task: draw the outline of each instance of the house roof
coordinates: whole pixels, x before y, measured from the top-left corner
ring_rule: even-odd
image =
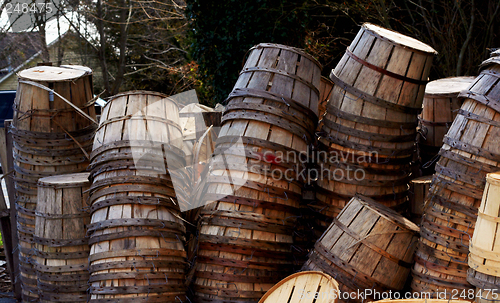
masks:
[[[10,32],[0,34],[0,78],[2,78],[16,68],[24,63],[36,54],[40,52],[42,43],[38,32],[20,32],[16,33]]]
[[[0,34],[0,83],[1,83],[23,68],[30,62],[36,58],[41,54],[41,40],[38,32],[32,30],[25,32],[9,32]],[[78,22],[79,14],[69,13],[59,20],[53,18],[46,23],[46,43],[49,48],[57,42],[65,37],[70,33],[75,33],[75,29],[88,43],[98,41],[96,28],[86,23],[81,24]],[[2,19],[3,13],[0,17],[0,25],[8,21]],[[74,29],[70,26],[71,22],[77,25]],[[4,46],[10,46],[10,49],[6,49]],[[11,60],[10,69],[9,66],[9,60]],[[11,59],[7,58],[10,53]]]
[[[39,50],[31,56],[19,64],[12,64],[10,69],[9,69],[5,71],[0,70],[0,84],[11,76],[19,71],[29,63],[36,58],[42,53],[41,47],[37,46]],[[46,46],[49,48],[53,45],[58,41],[62,39],[68,35],[68,33],[71,33],[71,30],[66,30],[63,34],[59,36],[49,44]],[[38,35],[38,32],[32,32],[30,33]],[[26,46],[20,45],[21,46],[18,46],[22,48]]]

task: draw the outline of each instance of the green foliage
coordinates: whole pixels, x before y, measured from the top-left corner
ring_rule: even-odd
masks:
[[[203,103],[212,105],[222,102],[230,92],[242,67],[242,61],[249,48],[259,43],[277,43],[299,47],[304,47],[308,19],[305,7],[305,0],[284,0],[280,1],[262,0],[247,1],[235,0],[220,1],[214,0],[187,0],[186,14],[191,26],[190,37],[192,41],[190,55],[198,64],[198,79],[200,83],[198,91]]]

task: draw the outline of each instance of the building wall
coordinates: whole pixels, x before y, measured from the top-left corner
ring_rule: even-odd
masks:
[[[17,88],[17,78],[15,74],[13,75],[12,75],[1,83],[0,84],[0,91],[12,90],[16,90]]]

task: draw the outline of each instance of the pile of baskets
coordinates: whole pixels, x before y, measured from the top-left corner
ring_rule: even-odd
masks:
[[[364,24],[340,61],[330,75],[334,85],[320,132],[320,174],[318,178],[317,202],[310,205],[318,211],[319,224],[323,230],[329,226],[332,220],[356,193],[360,193],[396,210],[404,211],[407,206],[408,185],[415,146],[417,121],[433,56],[436,52],[430,47],[414,39],[371,24]]]
[[[456,290],[462,291],[472,289],[467,279],[469,244],[474,231],[478,211],[486,182],[486,174],[500,170],[500,149],[495,134],[500,133],[500,103],[495,101],[500,91],[499,81],[500,63],[497,59],[489,59],[483,63],[481,72],[467,90],[461,92],[459,96],[465,100],[448,132],[443,139],[444,144],[439,152],[440,158],[436,165],[433,179],[427,199],[421,226],[421,235],[416,255],[416,263],[413,270],[412,290],[433,293]]]
[[[35,213],[37,202],[37,179],[54,175],[84,171],[87,167],[89,162],[88,155],[91,151],[93,138],[96,128],[94,103],[92,83],[92,73],[90,69],[79,66],[53,67],[49,66],[41,66],[25,70],[19,73],[19,83],[14,106],[15,112],[13,126],[11,130],[14,143],[13,149],[14,165],[14,182],[17,193],[16,199],[21,277],[24,302],[38,299],[36,272],[33,266],[34,246],[33,236],[35,224]]]
[[[184,285],[186,265],[186,253],[184,249],[185,226],[180,217],[170,170],[185,166],[184,155],[181,150],[182,134],[179,124],[178,106],[174,101],[159,93],[139,91],[134,91],[114,96],[103,109],[100,124],[95,137],[90,166],[91,172],[90,202],[91,222],[88,228],[90,250],[89,261],[90,281],[90,302],[128,302],[132,300],[152,300],[165,302],[184,301],[186,290]]]
[[[305,180],[298,177],[307,164],[308,157],[300,157],[301,153],[307,153],[309,145],[313,142],[317,120],[320,76],[320,66],[318,62],[301,50],[281,45],[269,44],[259,44],[251,49],[246,63],[228,100],[210,169],[203,203],[209,203],[202,209],[198,239],[198,250],[194,275],[193,288],[197,302],[233,301],[244,302],[256,302],[271,287],[291,272],[293,261],[293,235]]]

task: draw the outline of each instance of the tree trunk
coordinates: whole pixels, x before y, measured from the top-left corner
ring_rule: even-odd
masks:
[[[97,8],[96,25],[99,33],[100,41],[100,45],[98,55],[99,60],[102,71],[103,80],[103,84],[106,91],[104,94],[106,97],[112,95],[112,92],[109,80],[109,75],[106,60],[105,52],[106,44],[106,40],[104,30],[103,17],[102,4],[102,0],[97,0],[96,7]]]
[[[472,34],[474,26],[475,17],[474,13],[475,9],[475,1],[473,0],[471,2],[471,15],[469,27],[467,33],[466,39],[464,43],[461,48],[458,59],[457,66],[456,76],[461,76],[462,74],[462,68],[464,60],[465,52],[467,49],[471,39],[472,39]]]
[[[126,60],[126,51],[127,51],[126,47],[128,26],[127,15],[127,11],[126,6],[127,0],[123,0],[121,4],[120,15],[120,35],[119,46],[120,54],[119,58],[118,71],[113,85],[112,92],[113,95],[119,92],[119,89],[122,84],[124,79]]]
[[[42,22],[40,21],[37,26],[38,28],[40,40],[41,50],[42,51],[41,56],[43,62],[50,62],[50,54],[47,45],[46,41],[46,37],[45,22]]]

